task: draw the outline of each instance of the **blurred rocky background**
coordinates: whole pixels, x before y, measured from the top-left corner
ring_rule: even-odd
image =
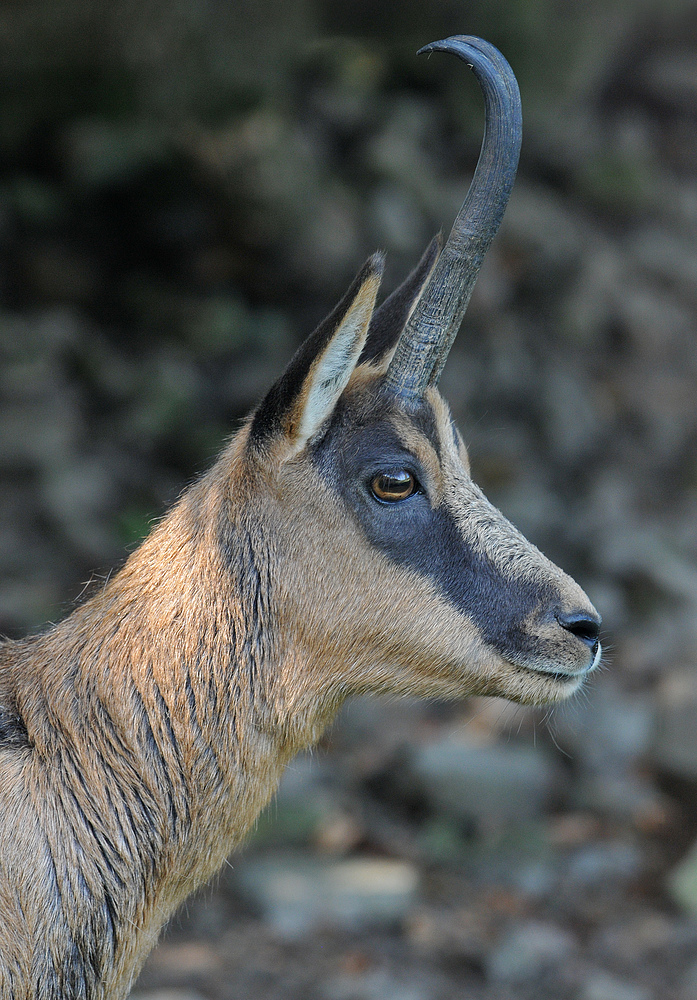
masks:
[[[452,57],[415,58],[418,46],[453,33],[479,33],[501,47],[520,77],[526,132],[518,182],[441,384],[471,450],[475,479],[525,533],[583,583],[604,616],[607,664],[574,703],[546,713],[484,700],[452,705],[362,700],[351,703],[316,753],[295,761],[245,851],[177,917],[135,986],[139,1000],[688,1000],[697,997],[697,4],[686,0],[588,0],[582,5],[540,0],[267,0],[3,0],[0,20],[0,631],[15,637],[67,613],[91,578],[107,575],[213,455],[375,248],[388,251],[387,291],[413,267],[430,236],[451,224],[476,161],[482,126],[481,99],[472,76]]]

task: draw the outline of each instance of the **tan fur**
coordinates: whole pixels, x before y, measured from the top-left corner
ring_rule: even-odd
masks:
[[[302,748],[313,744],[347,695],[368,691],[450,698],[495,693],[524,702],[558,700],[580,685],[589,652],[578,639],[532,614],[524,627],[545,652],[517,662],[503,657],[427,576],[395,562],[374,546],[310,459],[304,440],[327,421],[349,374],[337,380],[337,392],[318,391],[322,364],[312,366],[285,432],[256,450],[250,444],[251,424],[241,430],[209,473],[195,484],[107,585],[63,622],[31,640],[5,643],[0,649],[0,708],[22,720],[28,741],[0,744],[0,999],[124,998],[166,919],[191,891],[212,875],[246,832],[273,793],[286,762]],[[591,607],[579,588],[517,533],[470,482],[465,453],[454,441],[447,407],[434,389],[426,393],[440,438],[431,442],[396,405],[388,416],[396,435],[425,467],[433,509],[443,509],[512,581],[538,576],[555,582],[567,606]],[[366,365],[354,372],[342,398],[359,416],[369,414],[379,396],[381,367]],[[358,340],[347,352],[347,372],[364,342],[377,283],[372,279],[358,294]],[[566,677],[541,674],[552,664]],[[312,399],[312,419],[302,425]]]

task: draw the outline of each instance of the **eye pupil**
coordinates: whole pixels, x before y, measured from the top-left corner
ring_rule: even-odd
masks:
[[[396,502],[408,498],[416,491],[416,481],[413,475],[406,470],[400,470],[396,472],[378,474],[373,480],[371,486],[374,496],[378,499],[385,502]]]

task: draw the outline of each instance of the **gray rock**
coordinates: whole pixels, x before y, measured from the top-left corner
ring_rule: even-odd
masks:
[[[523,745],[473,745],[450,736],[416,749],[409,767],[410,775],[418,784],[427,800],[433,808],[462,821],[498,826],[534,818],[541,814],[556,785],[558,774],[554,760],[543,750]]]
[[[642,858],[640,850],[634,845],[621,840],[615,841],[599,842],[582,847],[570,858],[567,869],[567,878],[571,884],[581,887],[590,887],[623,883],[635,878],[641,872]]]
[[[600,926],[594,938],[590,942],[590,950],[602,966],[607,963],[612,967],[637,968],[655,968],[667,959],[671,961],[678,955],[690,956],[697,953],[697,922],[655,909],[642,909],[632,914],[631,909],[625,916]]]
[[[419,984],[399,982],[385,970],[373,970],[358,976],[344,975],[338,976],[324,985],[323,993],[327,1000],[429,1000],[431,993]]]
[[[300,937],[321,926],[331,926],[354,930],[378,926],[392,926],[403,918],[416,900],[418,877],[416,869],[408,863],[389,859],[360,857],[337,861],[301,856],[273,856],[247,860],[235,866],[233,880],[252,904],[259,909],[278,934],[291,939]]]
[[[533,980],[565,963],[574,952],[576,943],[572,935],[555,925],[538,923],[531,923],[514,928],[487,957],[486,966],[487,976],[494,982],[502,984],[522,984]]]
[[[666,815],[667,801],[646,778],[632,774],[620,775],[606,775],[598,774],[583,778],[578,782],[573,795],[573,802],[580,809],[615,817],[619,819],[652,822],[658,817]]]
[[[579,995],[578,1000],[652,1000],[652,992],[644,987],[610,975],[603,971],[597,971],[588,976]]]

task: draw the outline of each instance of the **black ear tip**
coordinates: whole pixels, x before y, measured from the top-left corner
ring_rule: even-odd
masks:
[[[365,280],[370,277],[374,276],[381,279],[384,271],[386,255],[384,251],[377,251],[369,257],[365,264],[359,277]]]
[[[353,298],[356,293],[366,282],[377,281],[378,285],[381,282],[384,270],[386,256],[384,251],[377,251],[370,256],[365,262],[355,277],[351,285],[347,294],[342,301],[345,305]]]
[[[274,384],[257,408],[252,419],[249,437],[250,446],[257,446],[275,434],[284,433],[284,420],[298,399],[315,359],[321,355],[343,321],[353,304],[359,300],[364,311],[368,306],[372,310],[384,268],[385,256],[384,252],[376,252],[368,258],[354,279],[348,290],[332,312],[300,346],[279,379]]]

